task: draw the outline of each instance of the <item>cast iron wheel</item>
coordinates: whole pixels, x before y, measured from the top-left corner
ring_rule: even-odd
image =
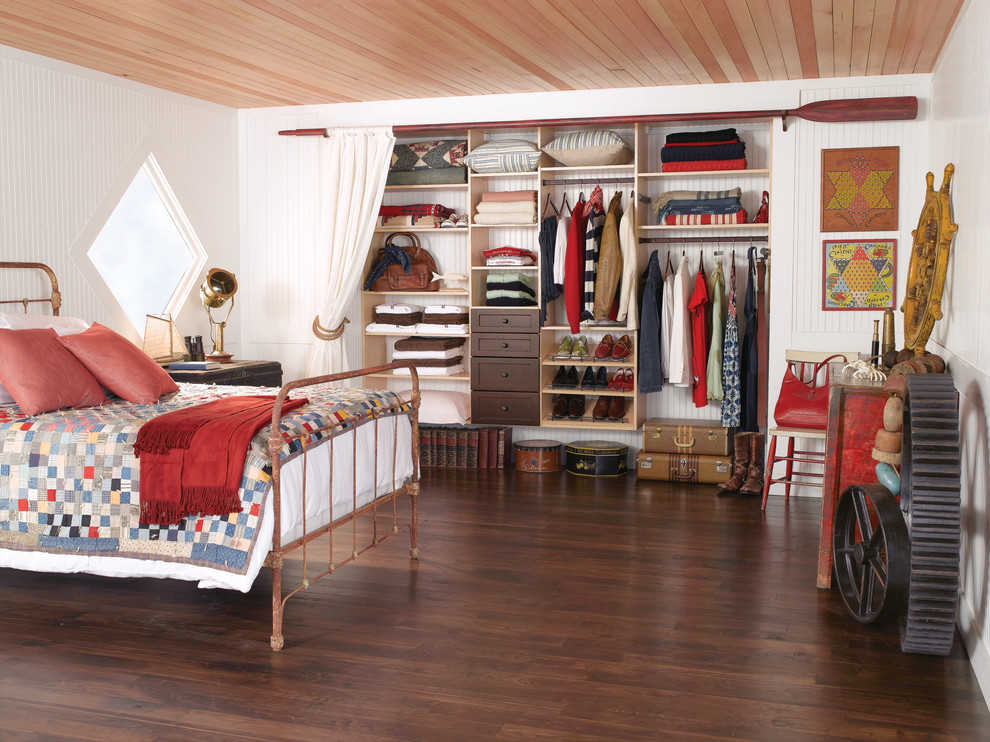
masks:
[[[901,622],[900,640],[902,652],[948,656],[954,639],[958,597],[960,536],[960,482],[961,474],[959,436],[958,397],[950,374],[938,374],[912,374],[907,376],[903,428],[901,482],[901,509],[905,512],[910,536],[911,570],[907,611]]]
[[[882,623],[896,617],[904,610],[910,576],[910,542],[907,528],[896,499],[887,488],[879,484],[855,484],[847,487],[841,494],[836,510],[833,533],[833,555],[838,585],[845,604],[856,620],[864,624]]]

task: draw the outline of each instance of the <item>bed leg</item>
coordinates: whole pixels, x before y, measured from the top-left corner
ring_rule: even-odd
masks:
[[[284,638],[282,632],[282,617],[283,607],[281,596],[282,559],[280,554],[273,561],[272,569],[273,573],[272,588],[272,617],[273,633],[270,640],[273,651],[278,651],[282,649],[284,645]]]
[[[418,560],[419,555],[418,538],[418,498],[420,487],[420,482],[413,482],[410,488],[411,507],[410,520],[410,558]]]

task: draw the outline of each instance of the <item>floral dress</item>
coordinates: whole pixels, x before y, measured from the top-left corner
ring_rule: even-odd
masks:
[[[721,410],[721,425],[734,428],[739,426],[741,417],[740,388],[739,344],[736,305],[736,277],[733,257],[729,280],[729,288],[723,347],[723,395]]]

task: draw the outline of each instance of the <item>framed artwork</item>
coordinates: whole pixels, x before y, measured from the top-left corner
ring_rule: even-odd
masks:
[[[894,307],[896,267],[896,239],[880,239],[869,241],[823,241],[823,310],[867,310],[878,311]]]
[[[877,147],[873,148],[822,149],[821,232],[852,231],[888,231],[897,229],[898,213],[898,175],[899,147]]]

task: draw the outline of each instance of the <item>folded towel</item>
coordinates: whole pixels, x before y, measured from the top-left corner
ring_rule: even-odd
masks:
[[[375,309],[374,324],[382,324],[404,326],[414,325],[422,321],[424,315],[420,312],[408,313],[394,313],[384,312]]]
[[[425,307],[423,311],[423,315],[450,314],[459,314],[464,312],[465,307],[461,305],[449,304],[439,304]]]
[[[445,350],[462,348],[465,343],[465,339],[442,338],[406,337],[395,342],[394,349],[398,351],[445,351]]]
[[[415,332],[430,335],[468,335],[469,324],[429,324],[421,323],[415,326]],[[408,327],[403,329],[408,332]]]
[[[477,215],[474,220],[474,224],[479,225],[513,225],[532,224],[536,222],[535,212],[515,212],[493,213],[481,213]]]
[[[535,201],[537,197],[537,191],[533,190],[516,190],[512,191],[484,192],[481,195],[481,201],[485,202],[492,201]]]
[[[390,313],[398,313],[409,314],[423,311],[424,307],[417,305],[398,303],[393,304],[384,304],[376,305],[375,310],[378,311]]]
[[[392,360],[438,359],[460,358],[463,357],[463,341],[456,347],[452,347],[445,350],[394,350]],[[446,340],[442,340],[442,342],[451,342]]]
[[[536,210],[536,205],[535,201],[497,201],[493,202],[480,202],[477,206],[477,213],[484,213],[525,212],[527,213],[532,212],[535,216]]]

